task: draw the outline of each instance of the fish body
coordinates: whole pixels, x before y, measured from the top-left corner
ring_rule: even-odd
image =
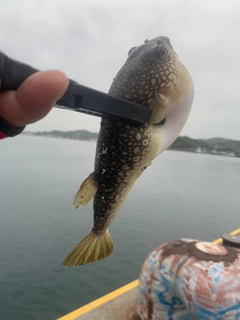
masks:
[[[108,117],[102,118],[96,151],[94,170],[82,184],[74,199],[74,208],[86,205],[94,196],[94,225],[92,230],[65,259],[61,265],[69,266],[80,265],[100,260],[111,254],[113,246],[108,228],[118,213],[134,183],[151,163],[156,156],[171,145],[178,135],[186,122],[193,100],[193,85],[191,77],[173,49],[169,39],[165,37],[158,37],[149,41],[147,39],[143,45],[131,49],[127,60],[116,76],[108,94],[146,106],[152,110],[152,115],[148,124],[142,125],[126,120]]]

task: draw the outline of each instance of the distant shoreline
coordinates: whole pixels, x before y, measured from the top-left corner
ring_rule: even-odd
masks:
[[[199,139],[193,139],[186,136],[179,136],[171,146],[170,146],[169,150],[174,150],[179,151],[199,153],[207,154],[220,155],[234,157],[240,157],[240,141],[236,140],[227,139],[221,138]],[[85,130],[65,131],[61,131],[56,130],[52,131],[34,132],[26,131],[21,134],[25,135],[58,138],[65,139],[79,140],[95,142],[98,137],[98,133]]]

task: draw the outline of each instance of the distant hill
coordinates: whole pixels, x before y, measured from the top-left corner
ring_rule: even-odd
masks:
[[[175,141],[170,147],[170,149],[182,150],[186,149],[190,150],[191,149],[195,149],[200,147],[203,148],[209,149],[209,147],[208,143],[203,140],[197,140],[190,138],[186,136],[179,136]]]
[[[236,151],[240,151],[240,141],[228,139],[218,138],[213,138],[205,140],[200,139],[202,140],[200,141],[207,142],[210,147],[215,149],[217,150],[232,151],[232,152]]]
[[[180,135],[170,147],[169,149],[186,151],[202,153],[206,153],[215,154],[235,156],[240,157],[240,141],[228,139],[221,138],[199,139],[192,139],[188,137],[182,137]]]
[[[51,137],[62,138],[72,139],[81,140],[97,140],[98,134],[99,133],[90,132],[86,130],[65,131],[59,131],[56,130],[52,131],[34,132],[27,132],[29,131],[24,132],[25,134],[37,136]]]
[[[221,138],[199,139],[193,139],[186,136],[179,136],[175,141],[170,147],[169,149],[193,152],[204,153],[216,154],[236,156],[240,156],[240,141],[228,139]],[[48,137],[63,138],[80,140],[95,141],[98,137],[98,133],[85,130],[65,131],[67,132],[54,130],[55,131],[31,132],[24,132],[24,134]]]

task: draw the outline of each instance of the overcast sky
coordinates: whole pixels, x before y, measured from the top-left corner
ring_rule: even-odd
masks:
[[[132,47],[143,43],[146,38],[150,39],[162,35],[169,37],[175,50],[192,75],[195,87],[195,97],[193,106],[187,123],[181,134],[196,138],[222,137],[240,140],[240,22],[239,14],[240,10],[240,1],[202,0],[150,0],[144,1],[136,0],[98,0],[93,1],[89,0],[0,0],[0,50],[12,57],[42,70],[47,69],[58,69],[63,71],[71,78],[82,84],[102,91],[107,92],[115,75],[126,59],[128,50]],[[31,131],[84,129],[97,132],[99,128],[99,118],[54,108],[45,119],[27,127]]]

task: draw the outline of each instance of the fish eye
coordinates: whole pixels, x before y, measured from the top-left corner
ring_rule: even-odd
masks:
[[[137,47],[132,47],[128,52],[128,56],[134,51]]]
[[[166,50],[162,48],[161,48],[159,52],[161,58],[165,58],[166,57],[168,52],[166,51],[168,50]]]

